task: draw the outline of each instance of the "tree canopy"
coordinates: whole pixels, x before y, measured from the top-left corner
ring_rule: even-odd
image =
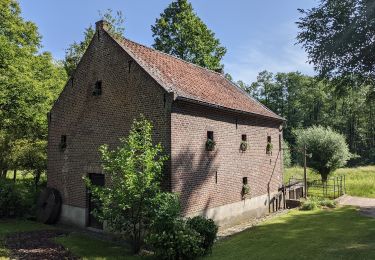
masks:
[[[153,47],[156,49],[175,56],[182,59],[213,70],[223,68],[221,61],[226,52],[226,48],[220,45],[219,39],[215,38],[215,34],[207,27],[194,11],[192,5],[186,0],[177,0],[172,2],[156,20],[155,24],[151,28],[153,33],[154,41]]]
[[[47,134],[47,113],[60,92],[66,80],[66,75],[62,66],[53,60],[51,54],[47,52],[40,52],[40,42],[41,38],[34,23],[24,20],[21,16],[21,10],[17,1],[9,0],[2,0],[0,6],[0,103],[0,153],[1,161],[0,170],[5,172],[11,164],[10,158],[12,158],[11,149],[12,144],[19,139],[37,140],[46,138]]]
[[[329,78],[339,78],[342,85],[344,79],[349,79],[354,75],[365,80],[375,80],[375,43],[374,39],[375,31],[375,0],[321,0],[317,7],[307,10],[300,9],[301,16],[297,23],[300,30],[297,38],[299,43],[304,47],[308,54],[309,60],[314,66],[321,76]]]

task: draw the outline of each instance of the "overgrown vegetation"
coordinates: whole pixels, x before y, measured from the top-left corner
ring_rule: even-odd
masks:
[[[314,210],[318,208],[324,207],[331,208],[335,208],[336,206],[336,202],[333,200],[328,199],[324,198],[314,197],[310,197],[307,199],[302,201],[302,204],[300,208],[302,210]]]

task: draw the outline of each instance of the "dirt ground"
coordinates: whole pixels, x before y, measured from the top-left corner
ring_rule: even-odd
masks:
[[[59,236],[63,236],[67,234],[66,232],[53,230],[46,230],[42,231],[23,232],[12,234],[7,236],[5,240],[6,247],[11,250],[11,259],[53,259],[79,259],[73,255],[62,246],[54,242],[54,238]]]

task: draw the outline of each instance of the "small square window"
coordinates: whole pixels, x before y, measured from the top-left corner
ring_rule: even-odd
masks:
[[[271,136],[267,136],[267,142],[270,143],[271,143]]]
[[[241,140],[246,142],[247,140],[247,135],[245,134],[243,134],[241,138],[243,139]]]
[[[98,96],[102,94],[102,81],[96,81],[93,93],[94,96]]]
[[[247,177],[243,177],[243,184],[246,185],[248,184],[248,180]]]
[[[64,150],[67,146],[67,136],[65,135],[61,135],[60,145],[59,145],[61,150]]]
[[[213,131],[207,131],[207,139],[212,140],[213,142],[214,138],[214,137],[213,133],[214,135]]]

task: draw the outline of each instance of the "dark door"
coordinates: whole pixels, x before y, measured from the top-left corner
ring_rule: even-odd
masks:
[[[93,197],[89,191],[89,195],[88,197],[89,201],[88,205],[89,207],[89,211],[88,226],[91,227],[99,229],[103,229],[103,224],[97,219],[96,219],[92,213],[93,210],[101,206],[91,198]],[[89,180],[90,178],[92,184],[96,186],[104,186],[105,182],[104,176],[103,174],[91,173],[89,175]]]

